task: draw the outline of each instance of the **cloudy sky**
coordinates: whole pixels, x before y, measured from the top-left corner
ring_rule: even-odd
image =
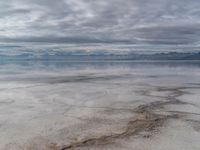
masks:
[[[200,0],[0,0],[0,42],[25,42],[56,43],[119,43],[137,45],[143,45],[147,44],[154,45],[162,45],[177,46],[184,45],[199,45],[200,41]]]

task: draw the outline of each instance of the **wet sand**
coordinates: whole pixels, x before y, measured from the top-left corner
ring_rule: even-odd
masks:
[[[67,69],[49,70],[40,70],[24,71],[22,68],[19,74],[1,74],[0,79],[1,84],[0,89],[0,149],[7,150],[77,150],[83,150],[87,149],[96,150],[119,150],[183,150],[200,150],[199,140],[200,136],[200,103],[199,99],[200,95],[200,67],[195,67],[186,71],[186,67],[152,66],[131,68],[122,66],[124,67],[92,68],[72,71]]]

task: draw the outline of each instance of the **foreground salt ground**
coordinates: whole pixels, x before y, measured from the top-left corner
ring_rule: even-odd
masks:
[[[126,67],[110,67],[105,69],[93,68],[78,70],[70,70],[65,69],[51,70],[37,70],[28,71],[21,68],[18,74],[1,74],[0,79],[1,84],[0,89],[0,149],[7,150],[66,150],[70,149],[113,150],[166,150],[199,150],[200,146],[199,142],[200,136],[200,103],[199,99],[200,95],[200,71],[199,67],[192,67],[188,68],[183,66],[180,67],[158,66],[132,68]]]

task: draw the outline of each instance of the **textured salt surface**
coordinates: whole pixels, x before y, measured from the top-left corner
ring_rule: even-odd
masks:
[[[190,71],[185,71],[187,67],[151,66],[151,68],[141,66],[136,68],[124,67],[114,67],[110,66],[107,68],[85,68],[81,70],[74,70],[59,68],[55,70],[33,69],[29,71],[22,68],[18,69],[19,74],[0,74],[0,149],[7,150],[56,150],[79,149],[101,149],[130,150],[134,149],[139,150],[166,150],[170,149],[175,150],[200,150],[199,140],[200,136],[200,103],[199,99],[200,87],[200,68],[196,67],[190,69]]]

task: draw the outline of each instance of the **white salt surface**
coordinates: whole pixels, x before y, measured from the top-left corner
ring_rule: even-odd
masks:
[[[49,146],[53,143],[60,147],[76,142],[80,142],[89,139],[123,133],[128,123],[138,117],[138,113],[134,111],[141,105],[147,105],[156,101],[167,101],[166,97],[172,95],[173,89],[179,88],[184,93],[176,98],[185,104],[175,104],[171,103],[159,108],[153,109],[161,114],[170,113],[177,113],[182,117],[175,119],[169,119],[163,125],[156,128],[156,131],[149,131],[150,138],[144,138],[142,135],[145,130],[140,133],[128,137],[116,138],[112,144],[98,145],[93,147],[90,145],[76,148],[78,149],[115,149],[157,150],[199,150],[200,146],[199,142],[200,136],[200,99],[200,69],[198,66],[188,67],[183,65],[177,66],[142,65],[134,66],[124,64],[122,65],[110,65],[102,67],[94,67],[90,65],[79,68],[71,68],[67,66],[59,68],[55,67],[34,68],[30,69],[16,65],[16,70],[9,69],[9,66],[2,65],[0,70],[3,72],[0,77],[0,149],[5,150],[49,150],[56,149]]]

